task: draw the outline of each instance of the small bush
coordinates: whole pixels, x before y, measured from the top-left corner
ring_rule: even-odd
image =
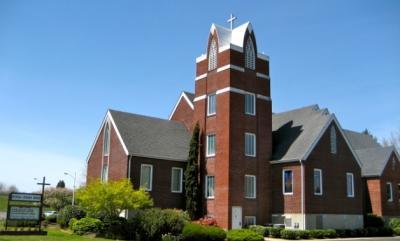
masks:
[[[267,228],[269,237],[276,238],[280,238],[280,236],[282,228],[279,228],[269,227]]]
[[[400,227],[397,227],[393,229],[394,233],[396,236],[400,236]]]
[[[170,234],[165,234],[163,235],[162,236],[162,241],[181,241],[182,239],[182,237],[181,236],[177,236]]]
[[[57,215],[53,214],[54,215],[50,215],[45,217],[45,221],[48,223],[56,223],[57,221]]]
[[[89,233],[97,233],[101,231],[102,226],[102,222],[98,219],[87,217],[85,218],[83,218],[73,223],[72,227],[72,231],[77,234],[80,235],[86,234]]]
[[[400,218],[391,218],[389,221],[389,227],[391,227],[393,229],[400,228]]]
[[[258,225],[253,225],[249,226],[249,229],[256,232],[257,233],[261,234],[262,236],[267,237],[269,234],[268,228],[264,226]]]
[[[78,206],[66,206],[65,208],[60,211],[57,217],[57,223],[61,226],[59,227],[64,228],[68,227],[69,223],[69,221],[73,218],[80,219],[86,216],[86,213]]]
[[[260,234],[254,231],[247,229],[236,229],[234,230],[229,230],[227,233],[227,240],[230,241],[263,241],[264,239],[264,237]]]
[[[283,229],[280,234],[282,239],[296,240],[298,237],[298,235],[296,231],[295,230]]]
[[[75,218],[71,218],[73,219],[70,219],[68,226],[70,230],[71,229],[72,231],[72,227],[75,223],[76,222],[79,220]]]
[[[186,224],[182,232],[183,240],[190,241],[224,241],[226,237],[226,234],[224,230],[218,227],[210,226],[204,226],[197,224],[193,223],[190,223]]]
[[[372,227],[379,228],[384,227],[384,220],[382,218],[372,214],[367,214],[365,217],[365,227]]]
[[[108,219],[104,220],[102,224],[101,235],[102,236],[109,239],[129,240],[133,239],[135,235],[136,229],[132,228],[130,224],[125,218],[119,217],[120,218],[112,219]]]
[[[310,234],[308,230],[298,230],[297,233],[299,239],[308,239],[310,238]]]
[[[207,217],[201,218],[198,220],[193,223],[196,223],[201,225],[210,226],[217,226],[217,223],[215,218],[206,216]]]
[[[311,238],[318,239],[323,239],[324,237],[324,230],[316,229],[315,230],[311,230],[309,231],[310,235]]]

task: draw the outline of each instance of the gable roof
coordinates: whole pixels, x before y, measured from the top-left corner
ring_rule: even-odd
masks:
[[[326,109],[320,109],[317,105],[313,105],[281,113],[276,113],[272,115],[273,147],[272,160],[276,160],[280,162],[284,161],[305,160],[312,148],[333,119],[333,115],[329,113]]]
[[[169,119],[170,121],[175,112],[178,106],[182,99],[182,98],[186,100],[187,103],[192,110],[194,110],[194,97],[195,95],[193,93],[185,91],[182,91],[182,92],[177,102],[176,102],[174,107],[169,117]]]
[[[381,176],[388,162],[390,157],[393,152],[398,155],[393,146],[386,147],[382,147],[372,136],[366,134],[353,131],[349,130],[345,130],[344,132],[350,142],[351,146],[355,151],[363,165],[362,166],[362,176]]]
[[[186,161],[189,150],[189,144],[191,136],[184,125],[179,122],[140,115],[114,110],[108,110],[116,127],[121,136],[122,140],[128,151],[129,155],[179,161]]]

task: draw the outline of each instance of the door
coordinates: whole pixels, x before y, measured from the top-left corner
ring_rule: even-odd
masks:
[[[241,229],[242,227],[242,207],[238,206],[232,206],[232,229]]]

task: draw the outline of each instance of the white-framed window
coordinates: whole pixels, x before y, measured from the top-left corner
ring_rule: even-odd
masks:
[[[283,194],[285,195],[289,195],[293,194],[293,171],[291,170],[287,170],[287,169],[282,171],[282,186]]]
[[[251,38],[248,38],[245,49],[245,67],[254,70],[255,68],[255,50],[253,42]]]
[[[171,192],[176,193],[182,193],[183,181],[182,183],[183,177],[183,169],[181,168],[176,167],[172,167],[171,176]]]
[[[322,174],[322,170],[320,169],[314,169],[314,186],[313,184],[314,190],[314,194],[317,195],[322,195],[323,193],[323,187]]]
[[[332,126],[330,130],[330,140],[331,152],[332,154],[336,154],[337,152],[337,141],[336,130],[334,126]]]
[[[253,133],[247,133],[246,131],[245,136],[245,156],[249,156],[254,157],[256,156],[256,135]]]
[[[256,111],[256,99],[254,94],[245,94],[245,114],[251,115],[255,115]]]
[[[141,164],[140,181],[140,187],[144,188],[147,191],[151,191],[152,189],[153,170],[153,166],[149,164]]]
[[[207,109],[207,116],[215,115],[216,113],[216,94],[210,94],[209,96],[208,94]]]
[[[211,44],[210,44],[208,60],[208,69],[209,71],[215,69],[217,66],[217,44],[215,40],[212,40]]]
[[[104,162],[102,168],[101,178],[102,182],[107,182],[108,180],[108,174],[109,170],[108,165],[106,162]]]
[[[206,156],[209,157],[215,156],[216,146],[216,138],[215,134],[208,134],[206,138]]]
[[[387,200],[388,202],[392,202],[393,200],[393,195],[392,184],[391,182],[387,182],[386,184],[386,188]]]
[[[245,175],[245,188],[244,186],[245,194],[245,198],[249,198],[254,199],[256,198],[256,176],[252,175]]]
[[[108,156],[109,155],[110,143],[110,127],[109,123],[106,123],[105,131],[104,131],[103,148],[103,154],[104,156]]]
[[[247,227],[252,225],[256,225],[256,216],[244,216],[244,226]]]
[[[210,199],[214,198],[215,192],[215,177],[213,176],[208,176],[210,175],[206,176],[205,185],[205,189],[206,198]]]
[[[347,197],[354,197],[354,177],[353,173],[346,173],[347,192]]]

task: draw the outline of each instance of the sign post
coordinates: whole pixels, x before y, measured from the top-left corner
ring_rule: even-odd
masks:
[[[44,175],[42,183],[37,183],[37,184],[42,186],[42,194],[41,194],[42,196],[40,204],[40,218],[41,218],[43,210],[43,204],[44,194],[44,190],[46,185],[50,185],[50,183],[46,183],[46,178]],[[41,221],[39,224],[39,233],[41,230]]]

